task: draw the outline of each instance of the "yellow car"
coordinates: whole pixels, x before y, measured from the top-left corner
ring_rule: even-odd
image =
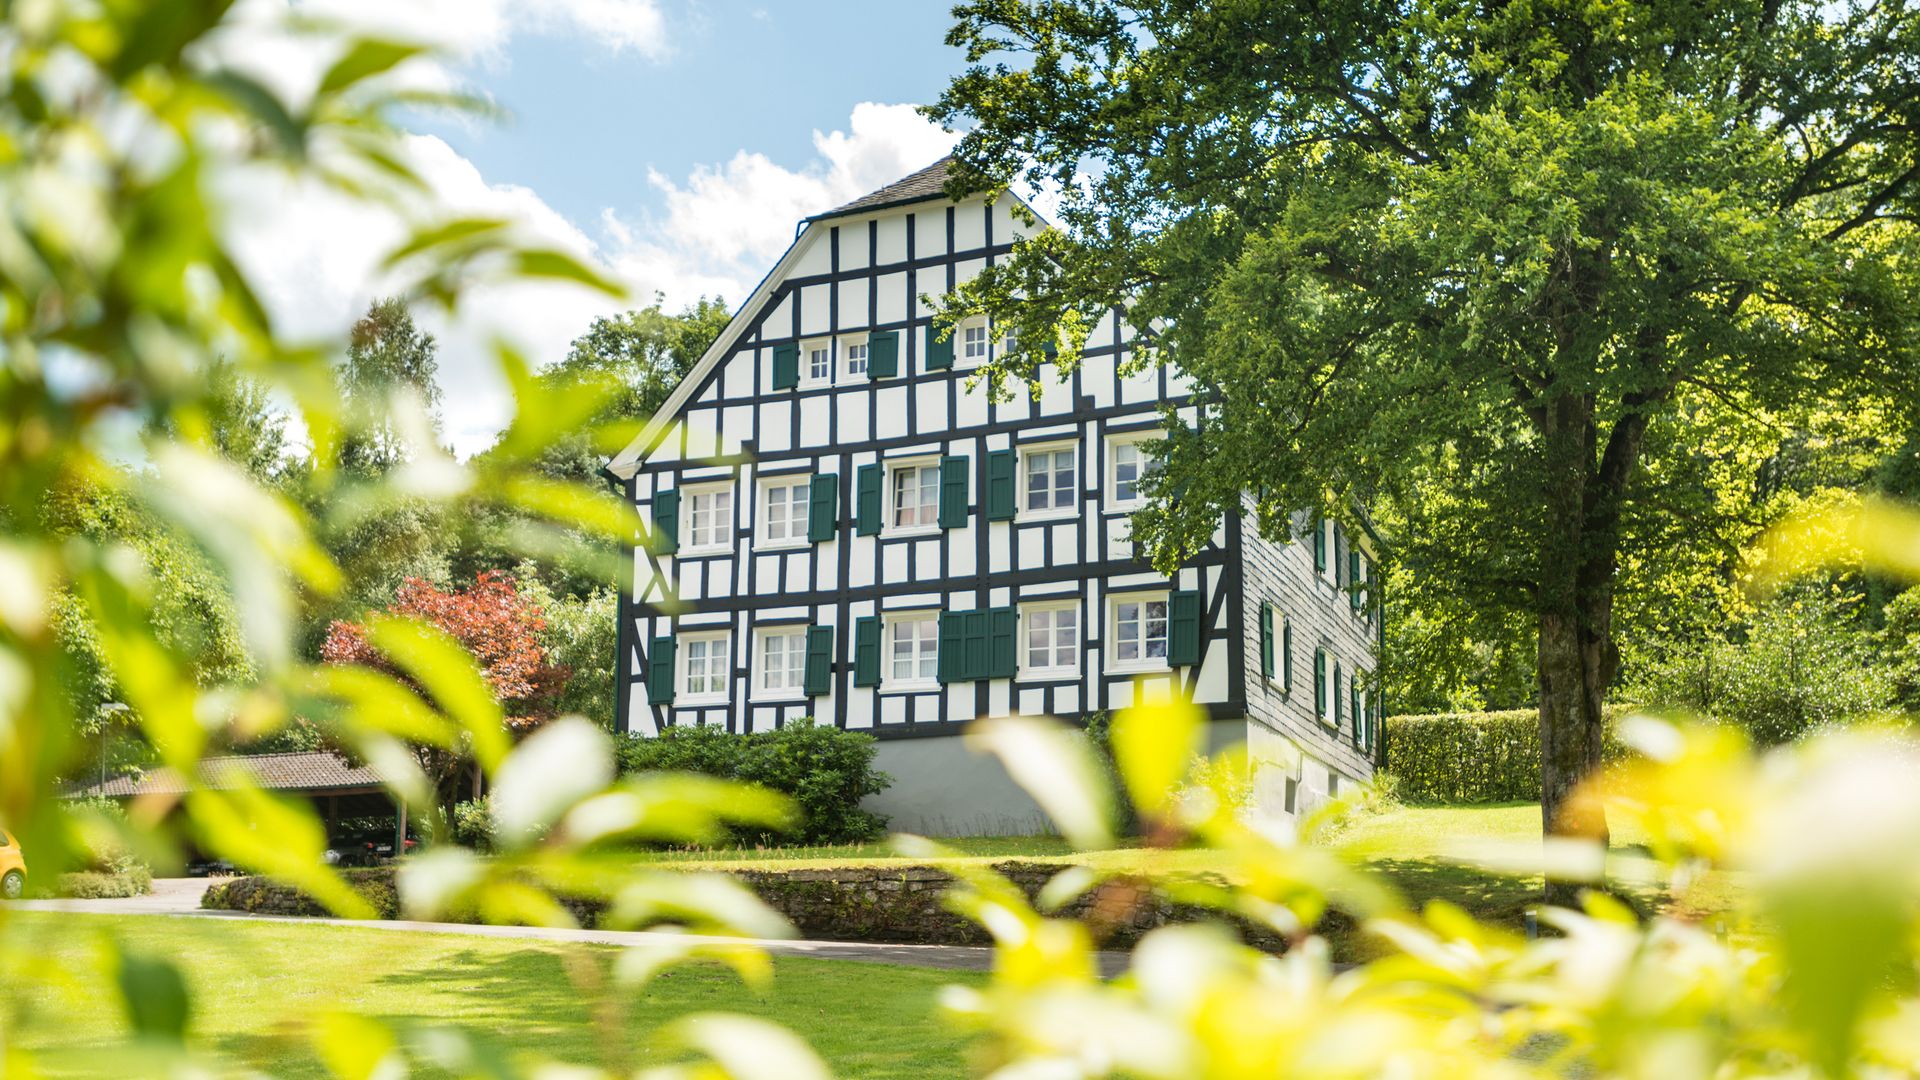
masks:
[[[27,868],[19,843],[4,830],[0,830],[0,897],[10,900],[21,897],[25,889]]]

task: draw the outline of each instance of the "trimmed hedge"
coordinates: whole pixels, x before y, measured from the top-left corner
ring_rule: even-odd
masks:
[[[117,873],[83,871],[60,874],[56,880],[55,891],[59,897],[74,899],[124,899],[152,893],[152,875],[143,867],[136,867],[125,872]]]
[[[741,735],[710,726],[670,727],[654,738],[631,738],[619,746],[621,772],[666,771],[692,772],[758,785],[790,796],[800,810],[801,822],[793,832],[777,836],[744,831],[739,838],[746,843],[778,842],[817,845],[856,843],[884,835],[887,818],[862,808],[860,801],[889,787],[892,778],[872,767],[877,748],[874,736],[802,719],[769,731]]]
[[[275,915],[314,917],[331,916],[332,912],[298,889],[265,877],[244,876],[213,882],[203,895],[200,906],[208,910],[223,910]],[[340,875],[350,887],[369,902],[379,919],[390,920],[399,918],[400,906],[394,871],[391,867],[345,869]]]
[[[1464,804],[1535,801],[1540,798],[1539,716],[1534,708],[1491,712],[1406,715],[1387,718],[1383,728],[1384,770],[1394,776],[1398,798],[1411,803]],[[1614,739],[1613,726],[1633,707],[1620,705],[1606,707],[1608,730],[1604,753],[1607,762],[1619,761],[1629,752]]]

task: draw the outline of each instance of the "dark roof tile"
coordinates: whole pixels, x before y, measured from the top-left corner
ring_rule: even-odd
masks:
[[[250,774],[257,785],[268,790],[313,792],[375,786],[381,783],[380,775],[369,765],[351,765],[329,751],[310,751],[206,758],[202,768],[212,788],[236,787],[239,780]],[[67,797],[103,796],[125,798],[151,794],[181,794],[187,788],[172,768],[162,767],[137,776],[114,777],[102,783],[76,785],[66,792]]]
[[[942,197],[948,179],[953,158],[950,153],[931,165],[828,212],[816,215],[809,221],[867,210]]]

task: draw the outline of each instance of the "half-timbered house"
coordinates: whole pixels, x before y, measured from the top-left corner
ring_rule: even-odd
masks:
[[[1211,710],[1214,743],[1248,742],[1261,812],[1291,816],[1371,772],[1380,612],[1368,539],[1301,517],[1296,540],[1275,545],[1229,514],[1205,550],[1169,578],[1136,557],[1128,535],[1164,402],[1188,418],[1204,404],[1175,369],[1127,369],[1132,333],[1117,311],[1092,330],[1081,364],[1063,378],[1044,370],[1039,394],[996,403],[970,376],[1009,343],[996,326],[967,321],[941,340],[931,303],[1007,252],[1022,227],[1014,196],[948,200],[945,161],[801,224],[793,243],[639,437],[607,467],[650,525],[623,593],[617,726],[638,737],[688,723],[755,732],[805,717],[875,734],[894,786],[875,802],[902,827],[941,834],[1024,831],[1042,824],[1036,809],[990,761],[970,754],[956,737],[971,719],[1018,712],[1080,718],[1176,687]]]

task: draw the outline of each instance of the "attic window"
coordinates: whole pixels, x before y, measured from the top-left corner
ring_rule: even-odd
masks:
[[[843,350],[845,357],[845,371],[848,376],[866,377],[868,370],[869,347],[866,337],[843,341]]]

